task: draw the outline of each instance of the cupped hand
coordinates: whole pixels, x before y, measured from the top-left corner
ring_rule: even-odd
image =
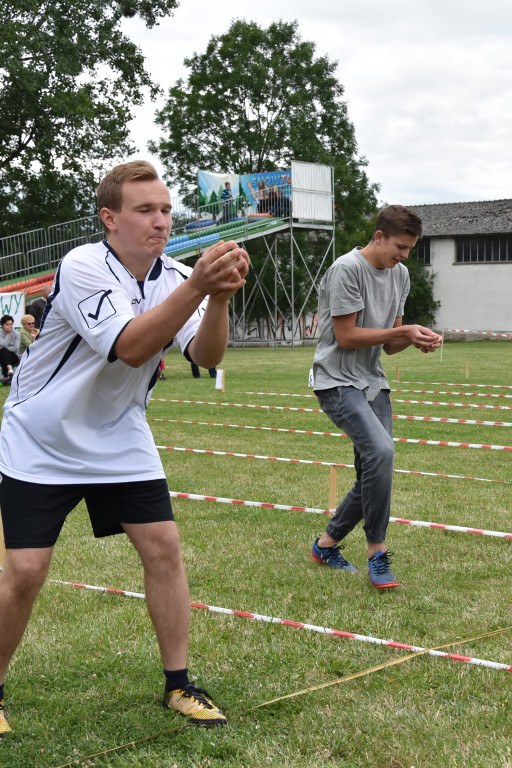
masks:
[[[206,250],[197,261],[192,274],[189,279],[193,281],[204,294],[221,301],[229,300],[234,293],[245,284],[245,277],[249,271],[250,260],[246,251],[238,246],[235,241],[220,241]]]

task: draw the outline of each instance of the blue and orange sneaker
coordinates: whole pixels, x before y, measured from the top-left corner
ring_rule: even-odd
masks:
[[[378,551],[373,557],[368,560],[368,575],[373,586],[380,588],[391,588],[398,587],[399,583],[390,568],[391,562],[390,558],[393,553],[388,551],[386,552]]]
[[[343,570],[355,573],[357,572],[357,568],[349,563],[342,555],[340,550],[344,547],[334,545],[336,546],[322,548],[318,546],[318,538],[314,541],[311,553],[312,559],[319,563],[328,565],[337,570]]]

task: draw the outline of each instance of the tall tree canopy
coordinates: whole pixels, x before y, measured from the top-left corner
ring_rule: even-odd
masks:
[[[329,164],[335,167],[335,195],[338,221],[346,226],[360,226],[362,219],[374,211],[376,186],[370,184],[364,170],[367,161],[358,155],[354,128],[348,117],[346,102],[342,101],[343,89],[335,74],[337,64],[326,57],[315,58],[315,44],[301,39],[297,23],[275,22],[265,30],[253,22],[235,20],[226,34],[211,37],[204,54],[195,54],[184,61],[190,72],[186,83],[181,79],[169,90],[166,105],[157,113],[156,122],[163,130],[163,138],[150,144],[151,150],[158,154],[167,171],[167,180],[184,192],[195,186],[198,168],[225,172],[248,173],[288,168],[292,159]]]
[[[139,15],[150,28],[177,6],[177,0],[0,0],[0,216],[0,234],[6,234],[44,224],[43,219],[51,217],[51,204],[68,204],[69,214],[82,199],[82,207],[90,207],[96,167],[132,150],[128,128],[133,106],[141,104],[146,89],[153,97],[158,89],[145,70],[142,53],[121,29],[122,19]],[[83,197],[84,188],[89,189],[89,196]]]

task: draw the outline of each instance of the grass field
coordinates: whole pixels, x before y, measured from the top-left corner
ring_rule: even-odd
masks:
[[[0,741],[1,768],[55,768],[72,764],[110,768],[238,768],[335,766],[339,768],[512,768],[512,673],[423,655],[340,684],[316,690],[255,710],[254,706],[407,656],[407,651],[231,615],[193,609],[189,666],[194,679],[211,692],[231,720],[228,728],[208,730],[184,727],[184,719],[159,707],[164,680],[154,637],[142,600],[49,583],[41,591],[29,629],[13,661],[5,687],[14,733]],[[345,555],[361,570],[355,575],[337,573],[310,560],[311,543],[325,527],[327,517],[311,513],[178,499],[173,501],[193,602],[337,629],[429,648],[512,626],[511,539],[390,523],[388,538],[401,588],[380,592],[372,588],[366,575],[364,537],[360,527],[347,537]],[[481,480],[395,473],[392,516],[512,533],[510,490],[512,457],[510,451],[400,443],[396,444],[396,469],[473,477]],[[170,491],[327,509],[330,467],[161,450]],[[195,381],[185,360],[174,351],[167,359],[166,381],[157,383],[154,398],[308,408],[319,408],[316,399],[246,393],[257,392],[312,395],[307,383],[314,348],[228,350],[223,366],[226,372],[226,392],[216,391],[206,371]],[[511,385],[512,346],[511,342],[446,343],[442,354],[424,355],[413,349],[383,361],[395,388],[512,396],[512,389],[476,388],[476,384]],[[346,463],[353,462],[352,446],[347,438],[150,420],[157,445]],[[90,534],[85,508],[81,505],[68,520],[55,551],[50,578],[143,593],[142,573],[136,555],[124,536],[95,541]],[[153,400],[148,409],[149,418],[336,432],[322,413]],[[392,392],[392,398],[469,404],[464,407],[394,402],[394,413],[444,418],[512,422],[512,411],[471,405],[512,407],[512,398]],[[395,419],[395,437],[512,446],[512,427]],[[449,652],[512,665],[512,631],[445,649]],[[338,499],[352,486],[353,469],[338,470]],[[435,385],[431,382],[459,383],[462,387]]]

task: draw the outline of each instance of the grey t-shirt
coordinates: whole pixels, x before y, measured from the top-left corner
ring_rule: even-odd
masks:
[[[320,284],[318,314],[319,337],[313,363],[314,381],[314,391],[328,389],[337,386],[352,386],[364,391],[367,399],[371,402],[381,389],[389,388],[380,360],[382,345],[343,350],[337,345],[331,318],[357,312],[356,327],[381,329],[393,327],[396,318],[402,316],[410,285],[408,269],[401,262],[393,268],[378,269],[372,266],[363,255],[359,247],[338,258],[325,274]]]

